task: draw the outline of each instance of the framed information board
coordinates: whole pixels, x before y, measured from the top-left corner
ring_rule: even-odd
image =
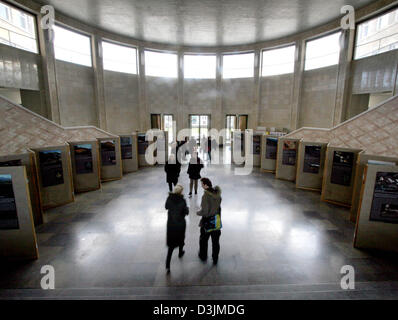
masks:
[[[42,185],[45,188],[64,184],[63,168],[62,161],[62,150],[50,150],[46,151],[39,151],[40,169]]]
[[[297,154],[297,145],[298,145],[297,141],[294,141],[287,140],[283,141],[283,154],[282,163],[283,165],[292,166],[296,166]]]
[[[121,148],[122,160],[129,160],[133,159],[133,148],[132,137],[124,137],[122,136],[120,137],[121,141]]]
[[[116,151],[115,140],[102,140],[100,146],[101,144],[101,158],[102,166],[115,166],[116,164]]]
[[[319,174],[321,165],[321,156],[322,146],[305,146],[304,162],[303,171],[303,172],[308,173],[315,174]]]
[[[272,160],[276,160],[277,158],[278,139],[277,137],[267,137],[266,142],[266,159]]]
[[[376,221],[388,223],[394,223],[398,224],[398,173],[392,172],[377,172],[376,177],[374,192],[370,216],[370,221]]]
[[[336,151],[334,152],[333,161],[331,175],[331,183],[340,185],[345,186],[350,186],[352,178],[354,162],[355,155],[351,152]]]
[[[77,145],[73,146],[74,153],[74,157],[76,169],[75,168],[76,174],[88,174],[93,173],[93,162],[92,145],[90,144],[81,144]]]
[[[19,228],[18,216],[15,197],[14,192],[12,178],[11,174],[0,174],[0,230],[18,230]]]

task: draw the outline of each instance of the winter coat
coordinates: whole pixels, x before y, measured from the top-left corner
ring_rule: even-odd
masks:
[[[175,164],[170,164],[167,162],[166,161],[165,170],[165,171],[167,175],[167,183],[177,183],[180,175],[181,169],[181,164],[178,163],[178,162]]]
[[[189,213],[189,209],[187,206],[186,201],[182,195],[170,193],[165,206],[166,210],[168,210],[167,235],[167,246],[171,248],[175,248],[184,245],[185,238],[186,224],[185,218]]]
[[[203,164],[201,162],[200,158],[197,159],[197,164],[195,164],[189,163],[188,172],[189,178],[192,180],[197,180],[201,179],[201,177],[200,173],[202,169],[203,168],[204,168]]]
[[[197,212],[197,215],[202,217],[205,218],[211,217],[217,214],[221,213],[221,204],[222,200],[221,195],[221,190],[218,186],[214,188],[214,193],[209,190],[205,190],[204,194],[202,198],[201,206],[201,210]]]

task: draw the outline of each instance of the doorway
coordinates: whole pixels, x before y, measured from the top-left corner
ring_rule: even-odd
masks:
[[[232,132],[237,129],[237,116],[235,115],[227,115],[226,118],[226,130],[227,128],[226,137],[226,144],[231,144],[232,136]]]
[[[208,115],[190,115],[189,120],[191,135],[197,142],[199,146],[201,144],[201,140],[203,137],[207,138],[209,133],[210,127],[210,116]]]
[[[174,136],[174,130],[175,132],[174,125],[174,116],[172,115],[164,115],[163,118],[163,129],[168,132],[168,142],[169,144],[175,141]]]

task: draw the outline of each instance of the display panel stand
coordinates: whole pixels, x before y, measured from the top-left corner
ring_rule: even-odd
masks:
[[[276,166],[276,178],[279,179],[293,182],[296,180],[298,155],[301,139],[292,139],[281,137],[278,142],[278,148]]]
[[[155,165],[149,164],[146,160],[145,155],[148,148],[150,146],[157,142],[157,135],[163,134],[164,139],[164,143],[161,143],[159,149],[156,149],[154,156],[157,157],[158,153],[161,158],[157,163],[163,165],[167,161],[169,156],[168,137],[168,132],[159,130],[152,130],[154,135],[154,141],[146,141],[146,133],[138,133],[138,159],[139,167],[150,167]]]
[[[355,177],[354,182],[354,187],[352,201],[352,205],[350,215],[350,220],[356,223],[357,219],[360,201],[360,196],[364,174],[365,167],[367,166],[369,161],[373,162],[373,161],[390,163],[392,165],[398,165],[398,158],[385,157],[381,156],[365,154],[365,150],[359,154],[357,164]]]
[[[125,174],[138,171],[138,145],[137,134],[135,133],[131,135],[120,135],[121,143],[122,160],[123,168],[123,173],[126,173]]]
[[[363,150],[335,147],[327,147],[325,166],[322,187],[322,194],[321,199],[326,202],[351,208],[352,198],[354,187],[354,179],[356,170],[358,155]]]
[[[25,166],[29,184],[29,188],[31,204],[35,226],[43,225],[43,211],[39,192],[37,176],[37,170],[33,152],[22,153],[24,154],[4,156],[0,157],[0,167],[21,166]]]
[[[354,239],[354,247],[359,248],[367,248],[398,252],[398,166],[370,165],[366,165],[364,171],[365,178],[362,185],[361,192],[359,210]]]
[[[0,198],[0,258],[10,260],[33,260],[38,259],[39,255],[31,205],[30,194],[26,169],[23,165],[18,167],[4,167],[0,168],[0,187],[1,191]]]
[[[261,161],[262,149],[263,133],[255,132],[253,135],[253,145],[252,149],[253,155],[253,166],[256,167],[261,167]]]
[[[101,182],[106,182],[118,180],[122,180],[123,174],[121,152],[120,137],[113,136],[106,138],[101,138],[97,139],[99,144],[100,155],[101,177]]]
[[[74,192],[70,151],[69,145],[60,146],[32,149],[35,154],[35,160],[37,169],[37,177],[41,200],[42,205],[44,210],[65,205],[74,201]]]
[[[261,163],[261,167],[262,171],[271,173],[275,173],[276,171],[277,152],[278,148],[278,137],[269,135],[264,135],[262,138],[262,142]]]
[[[79,193],[97,190],[101,188],[100,171],[100,163],[99,146],[98,141],[82,141],[80,142],[69,142],[71,153],[72,168],[74,187],[75,192]]]
[[[240,151],[241,157],[245,158],[245,152],[246,154],[245,145],[245,132],[242,132],[238,130],[234,130],[233,132],[232,130],[232,137],[231,142],[232,140],[231,151],[231,159],[232,163],[236,164],[234,161],[234,157],[233,157],[236,146],[240,144],[241,146],[241,153]]]
[[[298,163],[296,185],[297,188],[312,191],[316,191],[320,192],[322,189],[323,176],[324,172],[324,168],[326,156],[326,151],[329,144],[323,143],[306,142],[302,141],[299,147]]]

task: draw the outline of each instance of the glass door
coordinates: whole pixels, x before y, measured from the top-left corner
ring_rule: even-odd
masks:
[[[226,143],[229,144],[231,143],[232,135],[232,131],[237,129],[237,116],[235,115],[227,115],[226,120],[226,130],[227,128],[226,137]]]
[[[197,142],[200,145],[203,138],[207,139],[210,128],[210,116],[208,115],[191,115],[190,118],[190,123],[191,135]]]
[[[164,115],[163,120],[163,125],[164,131],[167,131],[168,133],[168,142],[169,144],[175,141],[174,136],[174,119],[173,115]]]

